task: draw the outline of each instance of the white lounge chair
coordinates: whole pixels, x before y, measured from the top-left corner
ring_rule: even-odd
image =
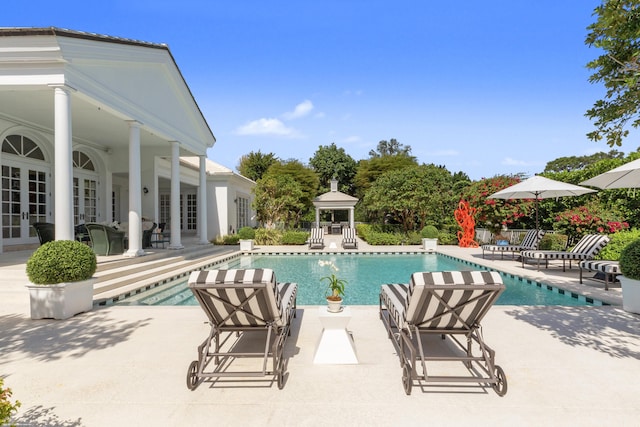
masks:
[[[198,358],[189,365],[187,376],[187,387],[193,391],[203,378],[274,376],[279,389],[283,389],[285,368],[283,351],[296,309],[297,283],[277,283],[273,269],[248,269],[246,270],[216,270],[192,272],[189,278],[188,285],[208,317],[211,330],[208,336],[198,348]],[[235,348],[245,333],[261,331],[265,336],[264,352],[241,352]],[[232,359],[262,356],[262,369],[253,371],[231,371],[230,366]],[[270,356],[273,362],[271,370],[267,367]],[[228,346],[235,335],[235,344]],[[213,369],[206,369],[213,360]]]
[[[501,255],[502,260],[504,256],[504,252],[512,252],[512,258],[515,258],[515,253],[524,250],[534,250],[538,248],[538,245],[545,232],[544,230],[537,230],[533,229],[528,231],[522,241],[519,245],[504,245],[492,244],[482,245],[482,257],[485,258],[485,251],[492,251],[492,258],[497,250]]]
[[[358,245],[357,237],[356,236],[356,232],[354,228],[347,227],[343,228],[342,237],[342,247],[345,249],[356,249]]]
[[[491,385],[498,395],[503,396],[507,390],[507,381],[503,369],[493,363],[495,352],[484,343],[481,331],[480,322],[505,288],[499,273],[486,271],[453,271],[449,272],[434,272],[414,273],[411,277],[409,284],[382,284],[380,296],[380,316],[401,360],[403,371],[402,380],[406,394],[410,394],[414,380],[428,382],[450,382],[463,383],[474,382]],[[430,376],[427,371],[427,361],[456,361],[464,363],[472,376]],[[453,344],[457,346],[457,355],[438,355],[426,354],[423,341],[423,335],[434,334],[450,338]],[[467,338],[462,342],[456,335],[463,335]]]
[[[315,249],[319,248],[320,249],[324,248],[324,236],[323,238],[324,233],[322,228],[311,228],[311,234],[308,241],[309,249]]]
[[[537,259],[537,269],[539,272],[541,259],[545,261],[545,268],[548,268],[548,260],[563,260],[563,272],[566,271],[565,264],[568,259],[569,263],[569,268],[571,268],[571,261],[576,260],[582,261],[592,259],[606,246],[610,239],[607,235],[589,234],[582,237],[580,241],[569,251],[530,250],[520,252],[523,269],[527,259]]]

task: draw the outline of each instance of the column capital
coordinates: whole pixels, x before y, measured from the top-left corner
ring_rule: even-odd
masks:
[[[50,84],[49,87],[53,89],[60,89],[66,92],[77,92],[77,89],[73,87],[66,84]]]
[[[137,120],[125,120],[131,128],[139,128],[141,127],[143,123]]]

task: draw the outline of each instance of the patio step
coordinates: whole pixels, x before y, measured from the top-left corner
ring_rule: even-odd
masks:
[[[136,258],[144,260],[136,263],[125,262],[121,263],[115,263],[95,274],[96,280],[94,287],[94,303],[104,303],[122,295],[135,293],[141,289],[147,289],[158,283],[184,276],[191,271],[203,268],[220,259],[224,259],[238,251],[236,247],[213,247],[208,247],[197,250],[189,250],[182,254],[170,254],[175,256],[151,257],[146,256]]]

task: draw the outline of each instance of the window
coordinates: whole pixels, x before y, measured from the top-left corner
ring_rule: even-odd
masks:
[[[44,154],[38,145],[33,141],[27,137],[20,135],[9,135],[4,140],[2,146],[2,152],[4,153],[16,155],[22,157],[39,160],[45,160]]]
[[[239,196],[236,198],[237,208],[236,206],[237,212],[237,225],[238,229],[246,226],[250,226],[249,219],[250,210],[249,209],[249,199],[244,197]]]

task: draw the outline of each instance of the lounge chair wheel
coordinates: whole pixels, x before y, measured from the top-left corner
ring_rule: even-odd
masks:
[[[195,390],[199,382],[198,373],[198,361],[192,361],[190,365],[189,366],[187,376],[187,387],[191,390]]]
[[[496,365],[495,368],[495,374],[497,382],[492,385],[495,392],[500,396],[504,396],[507,391],[507,380],[504,372],[501,367]]]
[[[412,381],[413,383],[412,377],[411,368],[409,364],[408,363],[403,366],[403,374],[402,378],[404,389],[406,394],[409,395],[411,394],[412,386]]]

